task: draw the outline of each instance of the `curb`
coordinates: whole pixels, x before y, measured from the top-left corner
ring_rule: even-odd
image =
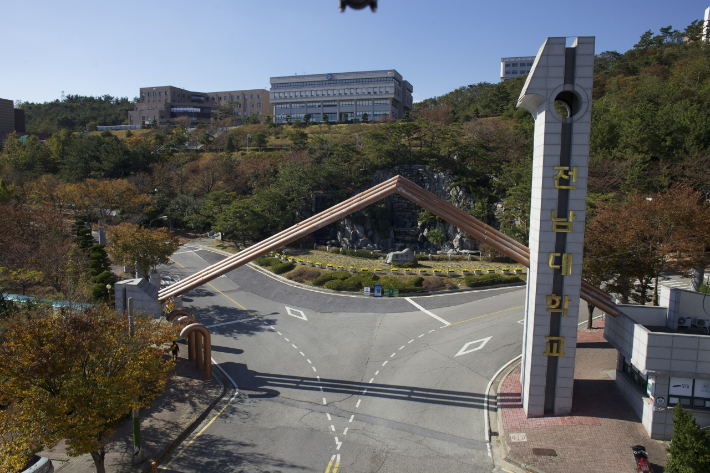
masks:
[[[199,416],[195,419],[175,438],[166,446],[156,454],[155,458],[147,460],[147,465],[141,471],[144,473],[152,473],[152,461],[159,465],[199,426],[213,409],[217,403],[223,400],[227,391],[226,384],[221,378],[222,374],[218,370],[213,370],[213,376],[222,387],[222,391],[204,410]]]
[[[251,262],[246,265],[258,271],[265,275],[288,285],[316,292],[327,293],[350,297],[365,297],[363,294],[334,290],[312,286],[296,282],[275,274]],[[527,283],[522,281],[513,283],[459,289],[406,293],[400,292],[400,297],[418,297],[432,295],[438,295],[462,293],[486,289],[508,287],[523,286]],[[214,248],[201,245],[195,245],[204,250],[213,252],[227,256],[231,256],[235,254]]]
[[[521,359],[508,368],[501,377],[501,379],[496,388],[496,420],[498,427],[497,437],[500,442],[496,447],[501,453],[499,461],[508,463],[526,472],[535,473],[545,473],[545,472],[509,456],[509,449],[504,437],[505,433],[502,426],[502,410],[500,407],[500,388],[507,377],[511,372],[521,364]]]

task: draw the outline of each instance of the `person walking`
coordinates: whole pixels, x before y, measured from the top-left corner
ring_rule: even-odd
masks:
[[[170,348],[171,348],[173,360],[177,360],[180,349],[178,344],[176,340],[174,340]]]

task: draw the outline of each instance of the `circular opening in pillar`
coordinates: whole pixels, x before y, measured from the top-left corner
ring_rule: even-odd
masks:
[[[562,119],[572,119],[580,110],[582,103],[581,99],[575,91],[562,91],[555,97],[554,104],[555,111]]]

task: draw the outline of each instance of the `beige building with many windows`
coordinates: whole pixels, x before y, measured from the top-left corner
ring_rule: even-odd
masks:
[[[221,107],[228,107],[236,124],[243,124],[248,116],[269,114],[271,110],[268,91],[264,89],[238,90],[218,92],[196,92],[171,86],[161,87],[144,87],[140,89],[139,100],[134,110],[128,112],[128,125],[152,124],[156,122],[163,126],[169,120],[173,125],[176,118],[183,116],[190,118],[193,125],[209,122],[213,118],[218,118],[217,110]]]
[[[369,121],[375,121],[384,116],[394,119],[404,118],[404,113],[412,110],[412,97],[413,87],[395,69],[387,70],[303,75],[297,76],[271,77],[270,82],[271,86],[270,97],[275,123],[284,123],[288,121],[301,120],[308,114],[311,122],[322,122],[324,114],[332,122],[347,120],[362,120],[364,113]]]

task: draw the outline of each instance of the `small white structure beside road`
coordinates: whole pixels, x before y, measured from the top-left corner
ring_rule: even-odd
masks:
[[[607,315],[605,322],[604,337],[618,351],[616,383],[623,395],[640,418],[649,436],[654,439],[669,440],[673,433],[673,407],[678,404],[691,411],[701,428],[710,425],[710,335],[707,328],[707,322],[710,318],[710,294],[699,293],[665,286],[660,286],[660,306],[618,305],[622,313],[616,318]]]

